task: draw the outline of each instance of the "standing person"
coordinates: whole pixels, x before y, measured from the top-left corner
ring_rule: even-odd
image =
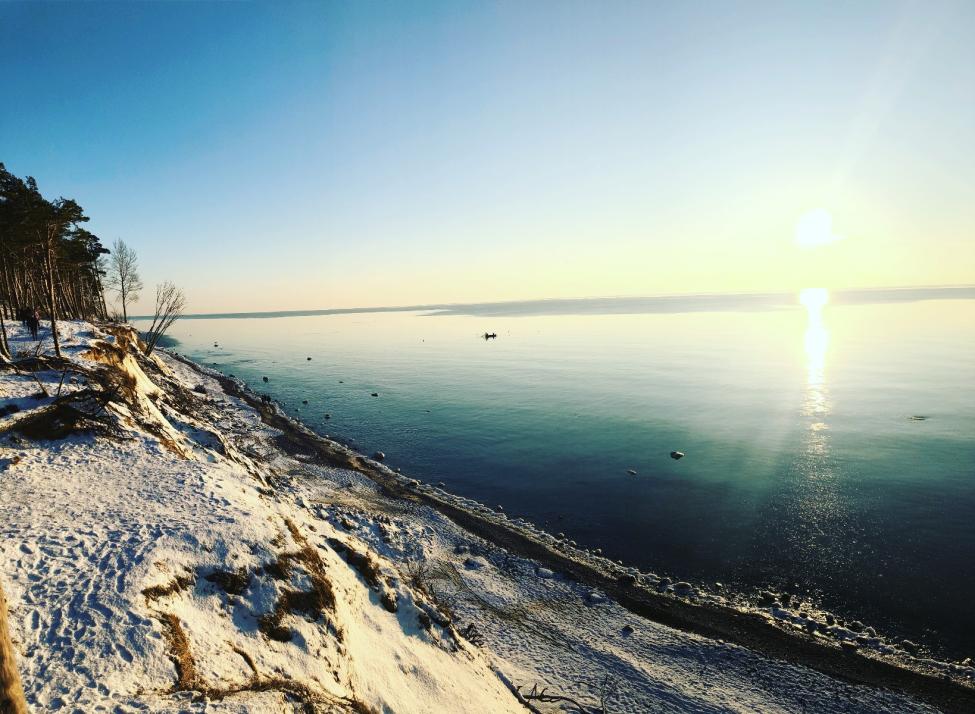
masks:
[[[40,318],[39,311],[35,308],[32,312],[29,319],[29,328],[34,340],[38,340],[38,334],[40,322]]]

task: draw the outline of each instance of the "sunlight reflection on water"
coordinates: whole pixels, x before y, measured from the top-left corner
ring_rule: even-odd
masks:
[[[807,387],[804,414],[808,416],[825,416],[829,410],[825,380],[825,370],[826,356],[829,344],[829,333],[823,322],[823,310],[828,301],[828,291],[823,288],[805,288],[800,293],[800,303],[805,306],[807,313],[807,327],[804,337],[807,373]],[[821,422],[814,425],[816,430],[825,428],[825,424]]]

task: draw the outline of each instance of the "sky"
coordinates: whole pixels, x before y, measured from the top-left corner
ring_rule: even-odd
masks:
[[[137,251],[147,291],[132,313],[149,311],[154,284],[169,279],[184,287],[191,312],[279,310],[571,297],[791,290],[975,283],[975,2],[917,2],[473,2],[252,3],[0,3],[0,159],[15,174],[35,176],[44,195],[75,197],[92,219],[87,227],[109,244],[120,237]]]

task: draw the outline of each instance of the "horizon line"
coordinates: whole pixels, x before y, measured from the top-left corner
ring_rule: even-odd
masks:
[[[431,303],[411,305],[305,309],[194,313],[183,315],[179,319],[256,318],[287,317],[388,312],[416,312],[425,311],[434,314],[447,314],[460,308],[591,302],[600,301],[694,299],[723,298],[773,298],[796,295],[795,291],[780,290],[769,292],[676,293],[651,295],[624,295],[527,299],[471,302]],[[975,290],[975,284],[958,284],[954,285],[925,285],[835,289],[831,293],[842,295],[905,291],[919,291],[926,292]],[[134,315],[131,320],[151,320],[153,315]]]

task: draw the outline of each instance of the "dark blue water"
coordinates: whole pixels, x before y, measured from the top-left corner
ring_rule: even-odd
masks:
[[[720,581],[742,588],[783,587],[891,633],[924,641],[939,654],[975,655],[975,407],[975,292],[965,289],[833,294],[824,308],[821,293],[807,293],[803,307],[794,296],[732,296],[439,306],[407,311],[316,313],[273,317],[211,317],[178,322],[172,332],[182,352],[269,393],[317,431],[353,443],[366,454],[381,449],[392,467],[505,509],[639,567],[705,583]],[[673,449],[687,453],[680,462],[669,458]]]

